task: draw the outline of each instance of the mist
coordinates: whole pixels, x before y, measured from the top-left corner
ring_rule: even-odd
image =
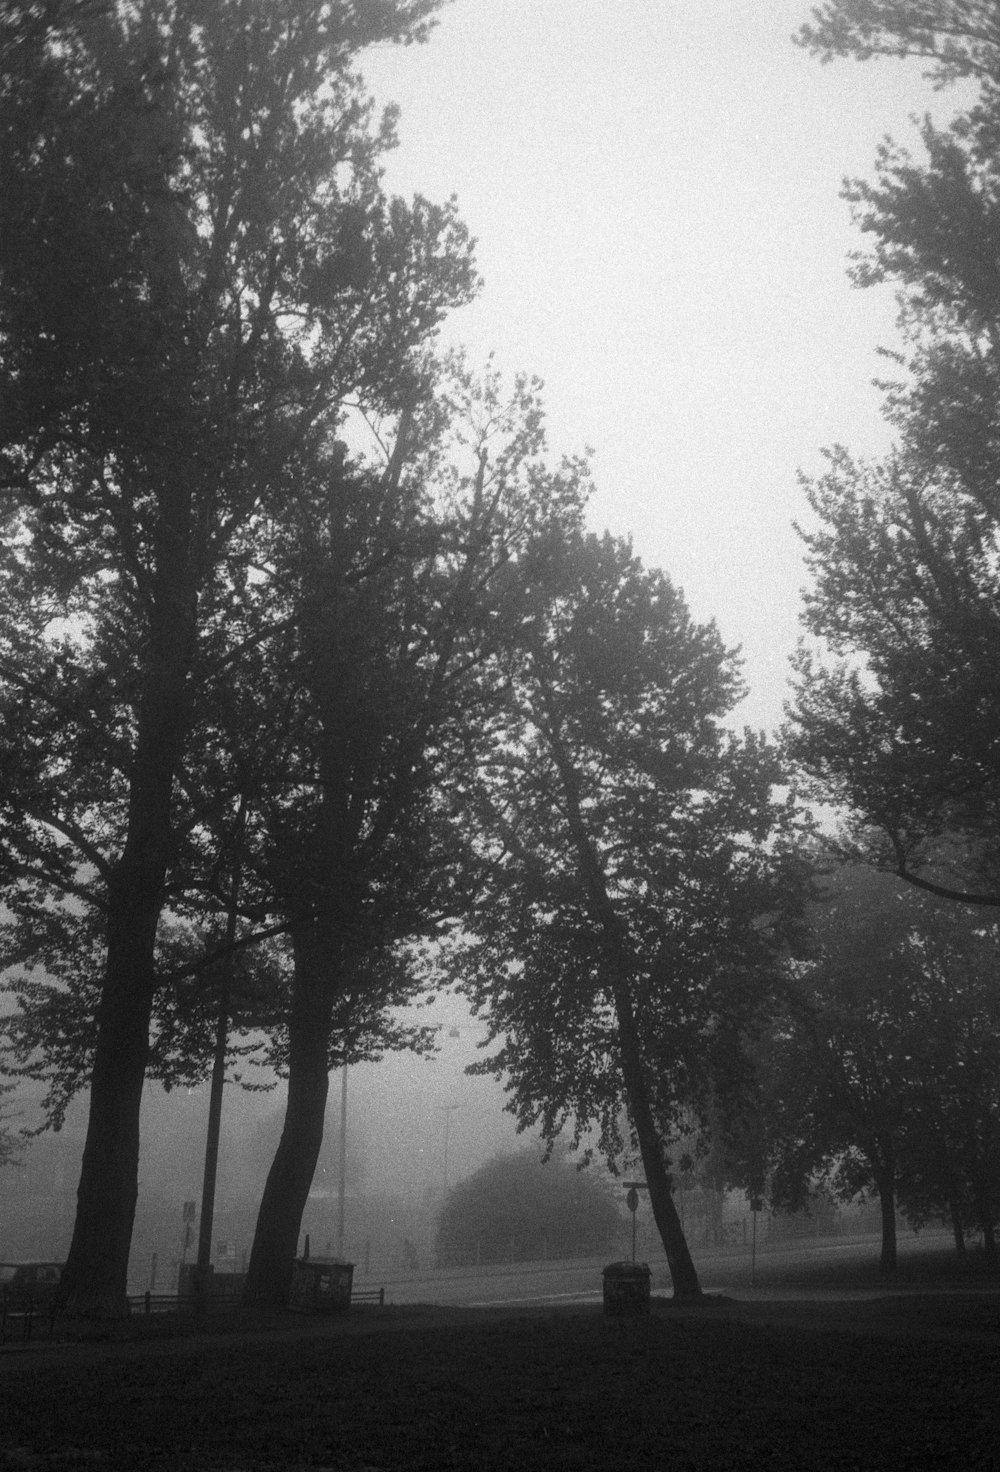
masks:
[[[485,1030],[457,998],[438,998],[435,1006],[408,1009],[404,1019],[439,1026],[437,1050],[433,1055],[388,1054],[379,1062],[353,1065],[348,1071],[343,1255],[355,1263],[359,1276],[388,1276],[429,1263],[436,1221],[446,1191],[496,1153],[515,1149],[524,1143],[504,1105],[504,1088],[494,1080],[467,1076],[465,1068],[478,1057]],[[209,1088],[167,1090],[149,1081],[142,1110],[139,1194],[129,1271],[129,1292],[174,1291],[179,1263],[196,1258]],[[0,1172],[0,1258],[65,1258],[73,1228],[75,1200],[87,1120],[86,1096],[72,1105],[62,1131],[40,1134],[27,1147],[21,1164]],[[250,1091],[230,1081],[225,1089],[213,1235],[213,1261],[217,1272],[241,1271],[250,1252],[259,1201],[285,1116],[285,1083],[277,1079],[272,1089]],[[331,1074],[323,1145],[303,1221],[300,1251],[308,1234],[312,1254],[335,1253],[338,1247],[342,1073]],[[31,1127],[40,1121],[35,1085],[11,1106],[24,1111],[17,1124]]]

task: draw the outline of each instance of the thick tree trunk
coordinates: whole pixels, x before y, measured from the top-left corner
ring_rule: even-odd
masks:
[[[182,495],[173,529],[161,528],[159,571],[138,720],[138,734],[130,788],[128,827],[122,852],[108,886],[107,952],[90,1091],[90,1111],[78,1191],[77,1213],[60,1295],[63,1312],[99,1317],[127,1314],[127,1270],[138,1188],[139,1117],[149,1045],[149,1031],[155,984],[155,940],[172,846],[171,812],[173,784],[189,727],[188,679],[194,643],[196,599],[188,563],[185,518],[187,498]]]
[[[335,982],[335,958],[330,946],[314,934],[307,937],[293,935],[295,966],[289,1024],[288,1092],[282,1134],[267,1179],[260,1206],[244,1292],[244,1302],[255,1307],[281,1308],[287,1304],[302,1218],[314,1176],[323,1137],[329,1081],[329,1046]]]
[[[149,1024],[152,998],[152,939],[160,909],[159,891],[143,893],[140,885],[119,886],[135,895],[134,905],[126,907],[123,894],[112,907],[106,976],[98,1018],[98,1035],[91,1083],[89,1119],[77,1196],[77,1212],[61,1290],[63,1312],[96,1317],[117,1317],[127,1314],[127,1270],[138,1188],[139,1116],[148,1051]]]
[[[614,986],[613,993],[618,1023],[623,1078],[631,1116],[638,1140],[654,1218],[664,1247],[672,1280],[674,1301],[695,1302],[703,1296],[681,1222],[673,1200],[671,1178],[665,1166],[660,1137],[650,1108],[633,1013],[627,987],[619,980]]]

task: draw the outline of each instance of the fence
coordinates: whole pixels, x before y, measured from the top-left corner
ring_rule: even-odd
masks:
[[[43,1302],[36,1302],[31,1295],[11,1301],[5,1293],[0,1298],[0,1346],[10,1343],[25,1342],[52,1337],[56,1316],[55,1306],[51,1298]]]
[[[551,1240],[540,1234],[482,1236],[474,1239],[437,1241],[435,1245],[435,1266],[439,1268],[473,1267],[524,1262],[585,1260],[591,1258],[619,1255],[629,1228],[595,1238],[572,1240]]]

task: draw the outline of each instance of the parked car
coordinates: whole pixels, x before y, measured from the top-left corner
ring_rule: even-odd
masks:
[[[0,1262],[0,1299],[7,1309],[22,1310],[27,1308],[44,1309],[50,1305],[54,1297],[62,1275],[62,1263],[32,1260],[32,1262]]]

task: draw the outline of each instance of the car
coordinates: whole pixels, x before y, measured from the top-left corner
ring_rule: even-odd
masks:
[[[0,1262],[0,1304],[6,1309],[22,1311],[29,1308],[40,1309],[48,1308],[52,1303],[62,1276],[62,1263],[49,1261],[27,1261],[23,1262]]]

